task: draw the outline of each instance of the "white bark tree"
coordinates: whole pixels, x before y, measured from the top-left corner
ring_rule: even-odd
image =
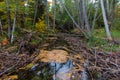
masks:
[[[7,13],[8,19],[8,37],[10,40],[11,32],[11,20],[10,11],[9,4],[9,0],[6,0]]]
[[[35,4],[34,2],[35,8],[34,16],[33,23],[33,27],[34,27],[36,20],[38,9],[38,1],[40,0],[35,0]]]
[[[12,44],[14,40],[14,36],[16,24],[17,13],[18,9],[18,0],[16,0],[16,6],[14,14],[14,18],[12,30],[11,38],[11,42]]]
[[[103,1],[104,0],[100,0],[101,8],[102,8],[102,12],[104,23],[105,27],[106,35],[108,39],[108,40],[112,40],[111,34],[110,33],[109,26],[107,20],[106,14]]]
[[[85,24],[86,29],[88,32],[88,34],[91,38],[91,32],[89,23],[86,10],[86,6],[84,0],[82,0],[83,13],[84,14]]]
[[[50,27],[49,20],[49,10],[48,1],[47,0],[45,1],[46,9],[46,24],[49,28]]]
[[[53,26],[53,32],[55,30],[55,26],[56,14],[56,0],[53,0],[54,4],[54,15]]]
[[[2,24],[0,19],[0,27],[1,33],[3,36],[3,29]]]

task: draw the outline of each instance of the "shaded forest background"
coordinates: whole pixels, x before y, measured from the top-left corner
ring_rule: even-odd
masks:
[[[73,75],[75,79],[68,79],[71,80],[78,80],[82,78],[77,76],[80,74],[83,76],[84,70],[88,77],[85,77],[84,80],[91,79],[99,80],[99,78],[103,79],[120,80],[120,53],[120,0],[54,0],[50,1],[46,0],[0,0],[0,77],[4,77],[6,73],[8,77],[13,74],[18,75],[19,79],[24,80],[26,77],[31,76],[30,79],[36,80],[34,75],[27,75],[27,72],[34,66],[38,66],[37,62],[42,68],[40,77],[38,80],[42,78],[43,76],[42,70],[49,70],[48,65],[51,62],[45,58],[45,60],[39,62],[39,58],[47,56],[51,58],[49,59],[55,58],[54,62],[59,61],[60,63],[67,62],[66,55],[68,51],[70,61],[75,64],[75,68],[78,70],[74,72]],[[47,72],[45,76],[47,80],[51,79]],[[61,56],[63,60],[58,59],[59,56]],[[53,50],[55,49],[60,49],[60,51]],[[49,51],[52,55],[48,55]],[[60,53],[63,55],[56,55]],[[68,73],[71,75],[73,73]],[[55,53],[54,57],[52,54],[54,54]],[[62,50],[64,50],[62,54]],[[23,67],[22,69],[21,71],[21,67]],[[35,71],[32,72],[35,73]],[[44,63],[47,62],[49,63]]]
[[[46,29],[47,30],[49,30],[45,32],[48,32],[50,29],[50,32],[58,32],[60,31],[71,32],[77,29],[78,33],[82,33],[86,38],[88,38],[92,36],[97,36],[97,38],[100,34],[102,37],[108,36],[107,37],[113,39],[111,38],[117,37],[115,38],[119,37],[119,32],[118,34],[119,28],[119,1],[115,0],[107,0],[103,2],[104,6],[104,11],[102,10],[101,5],[101,1],[91,1],[82,1],[70,0],[62,1],[56,0],[52,2],[48,2],[47,0],[40,0],[34,1],[30,0],[16,1],[15,0],[9,1],[8,0],[4,1],[1,0],[0,5],[1,3],[0,10],[1,34],[2,36],[6,36],[11,43],[13,43],[16,38],[14,37],[19,36],[20,36],[21,32],[22,31],[26,30],[30,30],[40,32],[40,34],[44,33]],[[105,10],[106,23],[103,17],[102,12],[104,13]],[[105,27],[107,23],[108,29],[104,28],[104,25]],[[106,31],[106,36],[105,34]]]

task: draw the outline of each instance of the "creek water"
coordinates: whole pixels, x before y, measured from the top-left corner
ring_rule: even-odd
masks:
[[[22,72],[21,74],[20,72],[19,79],[22,80],[70,80],[72,72],[71,71],[73,67],[73,65],[71,61],[69,60],[65,63],[55,63],[51,62],[53,63],[48,63],[44,66],[41,67],[41,64],[35,64],[30,70]]]
[[[20,72],[20,78],[18,79],[23,80],[75,80],[77,79],[72,79],[72,72],[73,74],[72,70],[74,66],[73,65],[71,61],[69,60],[65,63],[55,63],[51,62],[53,63],[48,63],[44,66],[41,67],[41,64],[35,64],[30,70],[22,72],[21,74]],[[84,69],[81,73],[81,77],[82,75],[81,79],[78,80],[87,80],[87,77],[86,72]]]

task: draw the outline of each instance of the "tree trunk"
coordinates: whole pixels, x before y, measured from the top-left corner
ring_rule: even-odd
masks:
[[[0,25],[1,33],[3,36],[3,29],[2,24],[0,19]]]
[[[101,7],[102,9],[102,13],[104,22],[106,33],[107,38],[110,40],[112,40],[112,39],[109,28],[107,20],[106,14],[103,2],[103,0],[100,0]]]
[[[33,22],[33,27],[34,27],[36,20],[38,9],[38,0],[36,0],[35,3],[35,10]]]
[[[109,26],[110,24],[110,31],[112,28],[112,26],[114,18],[114,15],[115,11],[114,13],[116,2],[116,0],[112,0],[110,6],[110,19],[109,17],[110,21],[109,19],[110,22]]]
[[[8,0],[6,0],[7,13],[8,19],[8,37],[10,40],[11,32],[11,18],[10,13],[9,4]]]
[[[81,19],[80,16],[80,10],[79,1],[77,0],[75,0],[76,4],[77,15],[78,23],[78,24],[81,28],[80,19]]]
[[[84,17],[85,21],[85,26],[88,32],[88,36],[91,37],[91,32],[89,23],[86,10],[86,6],[84,0],[82,0],[82,4]]]
[[[18,0],[16,0],[16,7],[14,15],[14,20],[12,30],[11,38],[11,42],[12,44],[14,40],[14,36],[16,24],[17,10],[18,8],[17,9],[18,4]]]
[[[50,27],[49,20],[49,12],[48,1],[46,0],[46,24],[49,28]]]
[[[53,32],[55,29],[55,25],[56,13],[56,0],[54,0],[54,16],[53,27]]]
[[[60,2],[63,7],[67,13],[68,15],[71,19],[77,28],[83,33],[86,38],[87,38],[91,37],[87,35],[85,31],[84,32],[76,22],[74,18],[72,17],[70,13],[67,9],[63,2],[60,0]]]
[[[91,32],[93,33],[94,29],[97,16],[99,7],[99,5],[98,3],[96,8],[95,12],[96,10],[94,17],[92,24]]]

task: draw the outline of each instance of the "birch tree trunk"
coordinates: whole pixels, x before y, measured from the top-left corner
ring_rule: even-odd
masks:
[[[93,33],[94,29],[97,16],[99,7],[99,4],[97,4],[94,17],[92,24],[91,32]]]
[[[60,0],[59,1],[60,3],[63,7],[67,13],[68,15],[71,19],[77,28],[83,33],[86,38],[87,38],[91,37],[87,35],[86,32],[84,32],[76,22],[75,20],[67,9],[63,2]]]
[[[0,25],[1,33],[3,36],[3,29],[2,24],[0,19]]]
[[[80,0],[80,4],[79,2],[80,8],[80,18],[81,28],[84,29],[85,28],[84,24],[85,18],[84,20],[84,15],[83,10],[82,1]]]
[[[8,0],[6,0],[7,13],[8,19],[8,37],[10,40],[11,32],[11,18],[10,13],[9,4]]]
[[[38,9],[38,0],[36,0],[35,3],[35,10],[33,23],[33,27],[34,27],[36,20]]]
[[[85,26],[88,32],[89,37],[91,37],[91,32],[89,23],[86,10],[86,6],[84,0],[82,0],[83,13],[84,14],[85,22]]]
[[[78,22],[78,24],[81,28],[80,19],[81,19],[80,16],[80,10],[79,1],[77,0],[75,0],[76,4],[77,15],[78,17],[77,16]]]
[[[113,22],[114,16],[115,11],[114,13],[116,2],[116,0],[112,0],[110,4],[110,19],[109,17],[110,21],[109,19],[110,22],[109,26],[110,24],[110,29],[111,31]]]
[[[75,12],[75,7],[74,3],[76,2],[72,1],[72,6],[73,10],[72,8],[72,13],[73,19],[75,17],[74,10]],[[73,29],[75,26],[73,22],[73,24]]]
[[[53,27],[53,32],[55,29],[55,25],[56,13],[56,0],[52,0],[54,1],[54,16]]]
[[[106,35],[108,39],[108,40],[112,40],[112,39],[109,28],[107,20],[106,14],[103,2],[103,0],[100,0],[101,8],[102,8],[102,12],[104,23],[105,27]]]
[[[14,20],[12,30],[11,39],[11,43],[13,43],[14,39],[14,35],[16,24],[17,11],[18,7],[17,9],[18,4],[18,0],[16,0],[16,7],[14,15]]]
[[[46,2],[46,24],[49,28],[50,27],[49,20],[49,12],[48,1],[46,0],[45,4]]]

